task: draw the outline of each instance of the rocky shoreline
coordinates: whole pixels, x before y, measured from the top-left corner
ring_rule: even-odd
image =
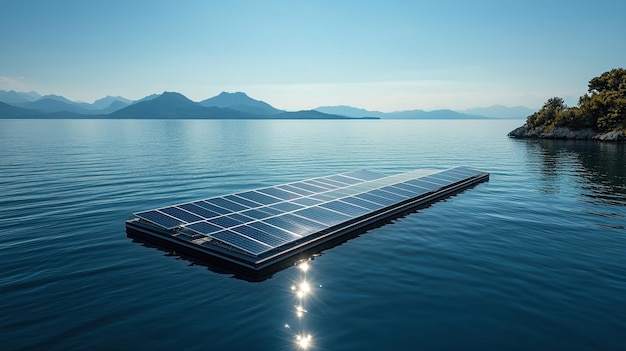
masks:
[[[626,142],[626,135],[621,131],[616,131],[605,133],[599,133],[589,129],[573,131],[564,127],[560,127],[544,130],[543,128],[531,129],[524,125],[508,133],[508,137],[513,138],[531,138],[554,139],[581,140],[588,140],[608,142]]]

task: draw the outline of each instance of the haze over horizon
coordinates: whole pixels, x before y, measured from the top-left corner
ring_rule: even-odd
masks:
[[[4,34],[0,39],[0,89],[63,95],[72,100],[90,102],[108,95],[121,96],[135,100],[154,93],[177,91],[197,102],[224,91],[241,91],[281,109],[290,110],[312,109],[321,106],[344,105],[385,112],[418,109],[463,109],[495,105],[539,107],[551,96],[561,96],[571,105],[585,92],[589,80],[612,68],[623,67],[626,62],[626,47],[624,43],[626,2],[617,0],[584,1],[529,1],[517,3],[504,3],[493,1],[418,3],[399,1],[377,1],[365,3],[353,1],[270,1],[264,2],[242,1],[216,2],[188,1],[166,4],[143,1],[124,2],[119,0],[95,3],[79,1],[26,1],[0,3],[0,29]]]

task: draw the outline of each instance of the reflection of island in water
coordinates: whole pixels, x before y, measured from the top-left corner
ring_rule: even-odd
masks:
[[[581,194],[590,202],[614,206],[626,206],[626,157],[624,144],[605,143],[582,141],[575,141],[544,139],[538,140],[525,140],[531,160],[541,155],[539,167],[544,185],[543,191],[550,193],[559,192],[559,183],[563,177],[572,176],[577,182],[577,187],[582,190]]]

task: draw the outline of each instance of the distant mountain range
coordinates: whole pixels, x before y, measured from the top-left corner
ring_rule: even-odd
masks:
[[[75,102],[59,95],[48,95],[42,96],[35,92],[0,91],[0,118],[98,118],[121,119],[351,119],[355,118],[380,119],[466,119],[489,118],[523,118],[535,111],[522,107],[510,108],[498,105],[490,107],[462,111],[442,110],[429,111],[415,110],[388,113],[366,110],[348,106],[325,106],[310,110],[291,112],[278,109],[265,102],[251,98],[243,92],[228,93],[223,92],[216,96],[196,103],[177,92],[165,92],[159,95],[153,94],[136,101],[117,96],[108,96],[91,103]]]
[[[489,117],[468,114],[446,109],[429,111],[419,110],[420,109],[394,112],[388,112],[370,111],[363,109],[347,106],[323,106],[315,109],[315,110],[327,113],[340,115],[357,118],[358,117],[371,117],[383,119],[485,119]]]
[[[494,105],[487,107],[482,107],[464,110],[459,112],[476,115],[480,115],[488,117],[501,118],[520,119],[525,118],[537,111],[538,109],[533,109],[523,106],[509,107],[501,105]]]
[[[0,118],[92,118],[115,119],[351,119],[351,117],[329,114],[317,111],[303,111],[289,112],[277,109],[264,102],[250,98],[244,92],[228,93],[224,92],[212,98],[199,102],[194,102],[183,95],[175,92],[165,92],[160,95],[154,94],[134,102],[120,97],[107,97],[96,101],[92,104],[73,102],[61,96],[50,95],[37,97],[31,93],[24,93],[0,91]]]
[[[457,111],[446,109],[427,111],[417,109],[404,111],[392,112],[369,111],[364,109],[347,106],[322,106],[314,109],[321,112],[352,117],[374,117],[382,119],[493,119],[498,118],[502,119],[509,118],[511,119],[516,118],[522,119],[537,111],[523,106],[516,107],[508,107],[500,105],[495,105],[488,107],[476,108],[467,110]]]

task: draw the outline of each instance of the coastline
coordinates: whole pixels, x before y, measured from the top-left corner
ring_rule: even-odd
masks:
[[[613,131],[605,133],[600,133],[596,132],[591,129],[575,130],[575,131],[565,127],[558,127],[550,129],[536,128],[538,129],[531,129],[526,125],[514,129],[506,135],[510,138],[531,139],[555,139],[578,140],[588,140],[604,142],[611,142],[622,143],[626,142],[626,136],[623,131]]]

